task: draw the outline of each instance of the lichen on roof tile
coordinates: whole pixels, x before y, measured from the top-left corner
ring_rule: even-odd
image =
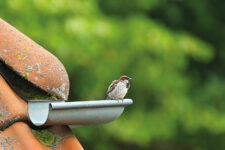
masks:
[[[9,111],[8,113],[8,106],[4,105],[3,106],[0,102],[0,125],[2,125],[6,120],[8,118],[12,115]]]
[[[0,20],[0,60],[6,64],[13,69],[16,73],[24,78],[36,86],[53,96],[58,97],[63,100],[67,100],[68,96],[69,86],[69,80],[68,75],[63,65],[56,57],[39,45],[26,36],[16,29],[1,19]],[[60,90],[60,86],[64,85],[65,90]]]
[[[0,148],[4,150],[12,150],[16,148],[16,145],[20,144],[19,143],[15,138],[8,137],[6,136],[2,136],[0,132]]]

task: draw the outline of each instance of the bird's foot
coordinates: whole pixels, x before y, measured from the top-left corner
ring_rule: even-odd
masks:
[[[118,101],[118,102],[123,101],[123,98],[119,98]]]

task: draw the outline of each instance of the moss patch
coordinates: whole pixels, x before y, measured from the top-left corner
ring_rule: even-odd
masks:
[[[40,130],[36,130],[32,129],[32,132],[38,140],[39,142],[46,146],[50,146],[54,144],[55,139],[55,135],[50,132],[46,129]]]

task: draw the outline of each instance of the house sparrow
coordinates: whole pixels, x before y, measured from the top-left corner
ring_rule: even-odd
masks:
[[[110,85],[107,91],[107,99],[116,100],[122,100],[125,96],[127,92],[130,87],[130,82],[129,82],[132,78],[129,77],[125,75],[124,75],[122,76],[121,76],[119,80],[114,80]]]

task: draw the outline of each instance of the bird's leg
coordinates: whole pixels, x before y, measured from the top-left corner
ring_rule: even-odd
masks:
[[[115,97],[114,96],[115,100],[117,100],[118,103],[120,100],[120,98]]]

